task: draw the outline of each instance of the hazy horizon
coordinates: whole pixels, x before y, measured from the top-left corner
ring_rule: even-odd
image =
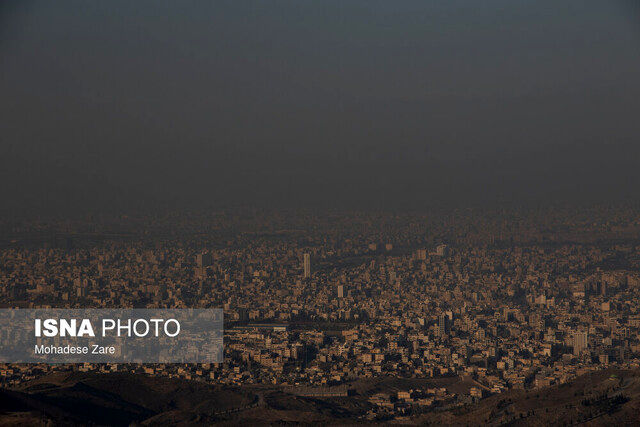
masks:
[[[191,207],[252,205],[270,207],[410,208],[440,205],[467,205],[513,203],[600,203],[638,201],[640,134],[640,23],[637,5],[630,1],[535,2],[496,0],[481,2],[453,0],[445,2],[425,1],[130,2],[40,1],[3,2],[0,6],[0,191],[4,213],[61,213],[134,209],[157,206]]]

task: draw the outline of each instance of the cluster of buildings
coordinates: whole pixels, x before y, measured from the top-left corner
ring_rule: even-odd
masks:
[[[635,368],[640,365],[640,224],[634,211],[594,210],[588,215],[571,211],[519,213],[503,213],[493,216],[470,212],[428,217],[415,215],[363,214],[266,219],[218,218],[206,227],[207,233],[197,233],[198,227],[188,223],[162,238],[148,232],[138,239],[114,239],[86,245],[79,238],[73,247],[6,245],[0,252],[0,298],[9,307],[142,307],[224,307],[225,316],[225,356],[222,364],[196,365],[100,365],[92,366],[0,365],[0,381],[12,385],[52,369],[128,370],[230,384],[263,384],[311,387],[326,391],[360,379],[390,376],[413,378],[461,377],[473,384],[466,393],[457,395],[445,390],[416,390],[370,396],[381,411],[479,398],[510,389],[538,388],[568,381],[588,371],[613,366]]]

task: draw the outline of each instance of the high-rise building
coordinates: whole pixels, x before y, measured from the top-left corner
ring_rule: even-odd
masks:
[[[444,257],[448,255],[448,247],[446,244],[442,244],[436,247],[436,255],[442,257]]]
[[[303,277],[308,279],[311,275],[311,269],[310,254],[308,253],[304,253],[303,258]]]
[[[438,336],[442,337],[448,334],[449,330],[450,321],[450,317],[447,313],[443,313],[439,316],[438,323],[437,332]]]
[[[344,285],[338,285],[337,290],[338,299],[339,298],[343,298],[344,296]]]
[[[588,348],[588,333],[585,331],[579,331],[574,333],[573,338],[573,355],[579,356],[582,352]]]
[[[212,263],[212,258],[210,253],[206,252],[201,252],[196,257],[196,275],[200,278],[204,278],[207,273],[207,269]]]
[[[197,267],[201,268],[210,266],[212,263],[212,258],[210,253],[206,252],[201,252],[203,253],[199,253],[196,257],[196,261]]]
[[[389,272],[389,283],[391,284],[395,284],[397,279],[397,277],[396,272],[392,270],[392,271]]]

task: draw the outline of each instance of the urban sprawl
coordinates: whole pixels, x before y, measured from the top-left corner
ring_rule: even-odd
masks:
[[[311,395],[347,395],[353,381],[384,376],[408,378],[460,377],[473,386],[463,393],[441,388],[419,388],[368,396],[380,414],[416,408],[423,410],[473,401],[511,389],[535,389],[566,382],[581,374],[610,367],[636,368],[640,367],[640,218],[636,209],[591,207],[496,211],[462,210],[426,214],[255,212],[126,217],[69,221],[34,221],[2,224],[6,238],[0,249],[0,299],[5,307],[54,308],[224,308],[224,362],[217,364],[84,364],[78,365],[0,364],[0,382],[8,388],[53,370],[128,371],[226,384],[283,386]]]

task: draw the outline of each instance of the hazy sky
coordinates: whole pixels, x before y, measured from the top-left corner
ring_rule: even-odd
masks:
[[[611,201],[637,197],[640,180],[640,15],[635,1],[570,0],[268,1],[20,1],[0,2],[0,205],[15,213],[137,208],[157,203],[194,206],[250,204],[278,206],[417,207],[438,203],[472,204],[517,201]]]

